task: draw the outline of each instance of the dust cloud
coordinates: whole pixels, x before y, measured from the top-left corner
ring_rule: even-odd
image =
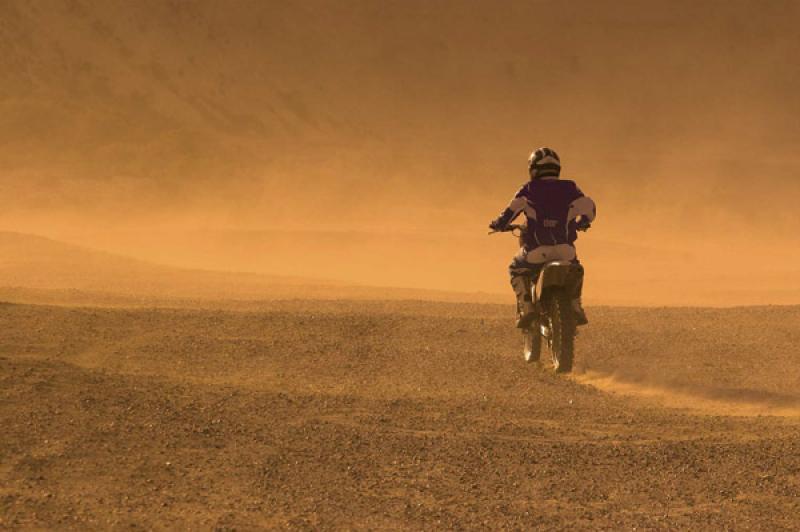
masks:
[[[530,149],[549,144],[562,155],[565,177],[575,178],[600,207],[596,225],[578,244],[588,272],[587,301],[612,304],[719,305],[798,302],[799,157],[800,74],[793,66],[800,46],[797,2],[365,2],[134,2],[66,2],[2,2],[0,10],[0,162],[1,230],[38,235],[171,266],[289,275],[362,284],[471,292],[506,293],[505,267],[515,249],[511,238],[485,237],[485,226],[526,179],[525,160]]]
[[[640,398],[647,398],[662,406],[683,409],[702,414],[712,415],[754,417],[759,416],[794,417],[800,416],[800,398],[775,394],[760,390],[753,390],[746,393],[739,389],[730,391],[711,387],[702,387],[683,385],[672,385],[624,379],[612,374],[589,371],[574,377],[577,382],[587,384],[605,392]]]

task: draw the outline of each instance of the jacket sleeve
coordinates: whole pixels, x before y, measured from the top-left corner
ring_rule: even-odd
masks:
[[[526,187],[522,187],[517,193],[502,213],[490,223],[490,227],[500,231],[505,230],[508,226],[518,215],[524,211],[531,217],[535,219],[535,213],[529,203],[527,198],[524,193]]]
[[[582,216],[590,223],[596,218],[596,206],[593,200],[589,197],[585,195],[576,186],[576,190],[579,195],[570,205],[567,218],[568,222],[576,219],[577,217]]]

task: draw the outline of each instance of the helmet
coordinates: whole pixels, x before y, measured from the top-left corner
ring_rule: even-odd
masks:
[[[553,149],[546,147],[542,147],[535,150],[530,156],[528,160],[528,168],[531,179],[535,179],[548,176],[559,177],[561,168],[559,156]]]

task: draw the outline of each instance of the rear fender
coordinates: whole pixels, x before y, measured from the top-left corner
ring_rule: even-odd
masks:
[[[559,261],[549,263],[543,268],[537,280],[535,294],[538,301],[552,288],[564,287],[573,288],[583,275],[583,269],[581,265],[563,261]]]

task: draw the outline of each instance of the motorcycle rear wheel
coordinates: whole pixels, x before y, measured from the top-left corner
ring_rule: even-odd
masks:
[[[546,306],[551,335],[549,345],[554,368],[557,373],[567,373],[572,370],[574,357],[574,342],[576,334],[576,322],[570,299],[565,290],[559,290],[551,293]]]

